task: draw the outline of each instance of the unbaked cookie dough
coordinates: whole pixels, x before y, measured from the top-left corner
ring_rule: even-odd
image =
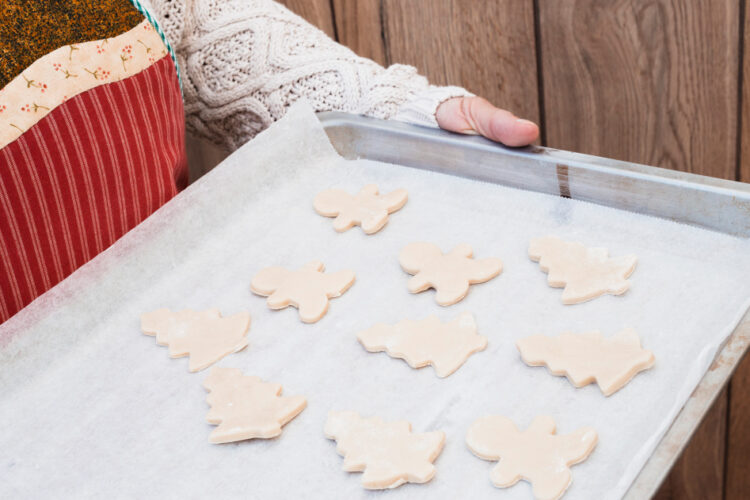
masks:
[[[541,270],[548,273],[548,284],[552,287],[559,288],[564,287],[561,300],[565,304],[576,304],[590,300],[606,293],[620,296],[627,291],[630,283],[627,279],[635,269],[637,258],[633,254],[614,258],[608,257],[608,251],[604,248],[589,248],[578,242],[570,242],[549,236],[530,240],[529,255],[532,261],[539,262]]]
[[[443,306],[451,305],[460,301],[467,295],[470,285],[486,282],[500,274],[502,270],[502,261],[496,258],[472,259],[473,252],[471,247],[467,244],[462,244],[457,246],[447,254],[443,254],[439,247],[435,244],[422,242],[416,242],[408,245],[401,250],[399,257],[399,262],[402,268],[408,273],[414,275],[408,282],[408,290],[412,293],[418,293],[433,287],[436,291],[435,298],[437,303]]]
[[[268,307],[272,309],[282,309],[291,305],[298,308],[301,320],[306,323],[312,323],[321,319],[327,311],[330,298],[338,297],[351,287],[355,280],[355,272],[347,270],[324,274],[324,266],[322,262],[315,261],[305,264],[300,270],[291,271],[281,267],[275,266],[263,269],[252,279],[251,290],[259,295],[268,297],[267,302]]]
[[[239,369],[233,368],[213,367],[204,383],[204,387],[209,391],[207,401],[211,408],[206,417],[208,422],[219,426],[211,432],[208,440],[212,443],[224,443],[257,438],[272,438],[281,434],[283,426],[299,414],[306,406],[306,399],[301,396],[280,396],[283,387],[279,384],[263,382],[259,377],[244,376]]]
[[[525,363],[532,366],[546,365],[553,375],[565,375],[575,387],[582,387],[595,381],[605,396],[609,396],[624,386],[639,372],[650,368],[654,363],[655,358],[652,352],[642,348],[637,332],[632,329],[626,329],[607,339],[598,331],[576,334],[567,332],[555,337],[536,335],[519,340],[516,344]]]
[[[328,217],[336,217],[333,224],[336,231],[341,232],[345,231],[356,225],[360,225],[366,234],[372,234],[377,232],[385,226],[389,219],[389,215],[403,207],[409,195],[405,189],[399,189],[387,194],[379,195],[377,184],[368,184],[356,195],[352,195],[340,189],[330,189],[323,191],[316,196],[313,203],[315,210],[321,215]]]
[[[393,325],[379,324],[358,333],[357,338],[368,351],[373,352],[386,351],[390,356],[403,359],[413,368],[419,368],[429,365],[433,366],[437,375],[442,378],[454,373],[472,354],[485,349],[487,342],[486,338],[477,334],[477,328],[473,315],[468,312],[464,312],[451,322],[443,323],[434,315],[420,321],[404,320]]]
[[[520,431],[509,418],[498,415],[480,417],[469,428],[466,439],[469,449],[480,458],[500,462],[491,470],[490,479],[494,485],[501,488],[513,486],[521,479],[531,482],[534,495],[538,500],[558,500],[573,481],[569,467],[586,459],[597,444],[597,432],[591,428],[581,428],[568,435],[555,435],[555,421],[549,416],[536,417],[526,430]]]
[[[422,433],[411,433],[411,423],[406,421],[386,422],[378,417],[364,418],[352,411],[330,411],[324,429],[327,438],[336,440],[338,453],[344,457],[343,469],[348,472],[364,471],[361,481],[365,489],[388,489],[395,488],[407,482],[416,483],[425,483],[432,479],[435,473],[433,462],[441,452],[445,441],[445,433],[441,431]]]
[[[141,329],[144,334],[156,337],[157,344],[169,346],[169,356],[175,358],[189,355],[189,370],[193,372],[202,370],[228,354],[241,350],[248,345],[247,336],[250,323],[250,315],[246,312],[223,318],[217,308],[201,311],[184,310],[176,312],[163,308],[141,315]]]

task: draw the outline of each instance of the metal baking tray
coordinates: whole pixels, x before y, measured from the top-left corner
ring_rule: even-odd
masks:
[[[363,158],[455,175],[584,201],[659,217],[745,238],[750,237],[750,185],[692,174],[541,147],[507,148],[480,137],[462,136],[440,130],[335,112],[317,114],[334,148],[347,159]],[[625,499],[648,498],[655,493],[735,369],[750,345],[750,311],[748,311],[725,343],[699,384],[629,489]]]

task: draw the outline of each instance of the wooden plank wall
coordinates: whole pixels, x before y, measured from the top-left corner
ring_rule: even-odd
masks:
[[[543,145],[719,177],[750,182],[750,85],[743,85],[743,75],[750,75],[750,51],[743,50],[750,32],[750,20],[743,0],[495,0],[488,3],[468,0],[285,0],[286,5],[359,54],[383,64],[413,64],[434,83],[460,85],[540,124]],[[744,499],[750,492],[750,357],[743,362],[657,495],[658,499]]]
[[[725,486],[725,499],[747,498],[750,493],[750,432],[748,424],[750,420],[750,356],[745,356],[745,360],[736,371],[729,386],[727,429],[727,442]],[[738,124],[738,135],[740,140],[737,179],[744,182],[750,182],[750,14],[743,0],[738,18],[743,25],[739,35],[741,51],[741,66],[738,80],[741,84],[739,101],[740,117]]]

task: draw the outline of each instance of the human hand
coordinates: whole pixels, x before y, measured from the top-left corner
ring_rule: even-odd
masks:
[[[446,100],[437,108],[435,116],[440,127],[446,130],[466,134],[478,134],[497,142],[515,147],[528,145],[539,137],[539,127],[534,123],[528,120],[518,118],[510,112],[496,107],[486,100],[480,97],[457,97]]]

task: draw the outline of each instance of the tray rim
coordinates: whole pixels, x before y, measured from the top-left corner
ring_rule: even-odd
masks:
[[[506,146],[475,135],[463,135],[433,128],[390,120],[386,120],[336,111],[316,112],[316,114],[326,130],[335,127],[355,127],[388,132],[415,138],[439,138],[440,142],[454,145],[458,147],[469,147],[492,153],[513,157],[520,157],[537,160],[559,160],[570,166],[576,166],[591,170],[614,173],[636,179],[652,178],[671,184],[699,185],[708,189],[720,192],[729,192],[750,199],[750,184],[737,181],[706,176],[694,173],[669,169],[637,163],[534,145],[516,148]]]
[[[521,148],[509,148],[477,136],[466,136],[441,130],[398,122],[383,120],[340,112],[321,112],[317,115],[336,150],[346,157],[347,147],[339,142],[341,138],[330,132],[335,128],[356,129],[378,133],[402,135],[414,140],[435,141],[460,148],[468,147],[507,157],[515,157],[559,163],[589,171],[612,173],[630,179],[633,183],[654,181],[682,188],[694,188],[728,196],[750,203],[750,184],[634,163],[537,146],[529,146]],[[750,309],[748,309],[718,351],[711,365],[634,480],[623,498],[630,500],[650,497],[655,494],[732,375],[750,346]],[[463,171],[461,175],[472,178],[471,172]],[[410,163],[411,168],[421,168]],[[357,157],[368,158],[358,153]]]

